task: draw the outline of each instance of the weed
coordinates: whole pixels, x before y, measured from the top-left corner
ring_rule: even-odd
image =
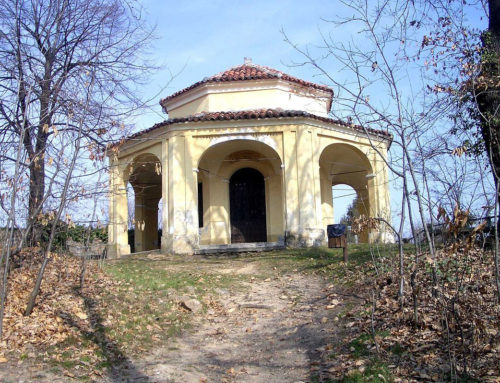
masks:
[[[340,382],[343,383],[384,383],[394,382],[393,377],[387,365],[382,362],[375,359],[368,364],[363,371],[356,371],[352,373],[345,376]]]
[[[61,366],[62,366],[67,369],[71,369],[72,368],[79,363],[75,362],[77,361],[71,360],[65,360],[61,362]]]
[[[392,346],[391,345],[390,352],[394,355],[400,357],[406,352],[405,348],[400,345],[402,344],[397,343]]]
[[[373,338],[371,334],[362,334],[357,338],[350,342],[349,345],[352,355],[356,358],[361,358],[370,355],[370,351],[367,345],[367,341],[372,341]]]

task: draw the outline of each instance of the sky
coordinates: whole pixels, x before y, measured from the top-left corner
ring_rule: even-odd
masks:
[[[143,90],[142,97],[154,100],[150,108],[139,116],[134,122],[138,131],[144,129],[167,118],[158,104],[159,100],[202,79],[243,63],[245,57],[251,58],[254,63],[271,67],[302,79],[318,83],[327,83],[308,66],[297,66],[293,64],[301,61],[301,57],[291,45],[285,41],[284,32],[292,42],[302,47],[306,45],[321,45],[321,33],[329,30],[327,21],[350,14],[337,0],[310,0],[306,1],[288,0],[216,0],[212,1],[200,0],[183,1],[159,0],[143,0],[143,4],[148,22],[156,25],[156,39],[150,58],[156,65],[163,66]],[[341,217],[354,197],[353,193],[341,190],[334,195],[336,222]],[[401,196],[395,185],[391,184],[391,203],[394,219]],[[336,32],[343,35],[334,37],[345,39],[356,38],[357,31],[346,26]],[[335,63],[331,62],[330,72],[337,76],[342,76]],[[347,197],[337,198],[343,195]]]

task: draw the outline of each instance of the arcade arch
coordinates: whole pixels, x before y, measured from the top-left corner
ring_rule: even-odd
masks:
[[[134,231],[133,244],[129,242],[134,252],[138,252],[152,250],[160,248],[160,241],[158,232],[159,204],[162,196],[161,169],[161,163],[157,156],[149,153],[145,153],[135,157],[129,166],[128,171],[125,175],[125,182],[131,185],[133,189],[133,197],[127,187],[127,198],[133,207],[134,215],[132,220],[128,220],[133,227]]]
[[[245,139],[236,139],[218,143],[208,148],[202,155],[198,164],[198,206],[200,229],[200,244],[224,244],[248,242],[276,242],[282,239],[284,228],[282,172],[281,159],[275,150],[267,144],[257,141]]]
[[[347,185],[356,191],[358,200],[357,209],[360,215],[373,216],[373,197],[374,199],[373,169],[366,155],[356,148],[348,144],[336,143],[327,146],[322,152],[320,156],[320,168],[321,200],[323,220],[323,227],[334,222],[334,202],[332,192],[332,187],[339,185]],[[359,237],[362,242],[369,242],[369,232],[363,232]]]

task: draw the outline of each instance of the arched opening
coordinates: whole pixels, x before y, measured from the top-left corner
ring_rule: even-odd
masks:
[[[230,207],[231,243],[260,242],[264,242],[267,240],[266,222],[266,208],[265,203],[266,199],[265,192],[265,183],[263,175],[257,170],[252,168],[243,168],[238,170],[231,176],[229,185]]]
[[[214,245],[247,242],[278,242],[283,239],[284,229],[281,158],[273,148],[263,142],[247,139],[237,139],[218,143],[209,147],[201,157],[198,166],[198,210],[200,230],[200,245]],[[254,222],[260,222],[257,229],[243,223],[244,219],[250,219]],[[245,199],[250,197],[257,192],[259,196],[258,202]]]
[[[343,184],[337,184],[332,186],[332,195],[334,210],[334,223],[342,223],[350,225],[352,223],[352,219],[360,215],[357,206],[358,200],[357,191],[349,185]]]
[[[361,213],[360,212],[363,208],[364,201],[358,196],[358,191],[349,185],[345,184],[337,184],[332,186],[332,195],[334,211],[334,222],[337,223],[347,225],[347,239],[349,243],[358,243],[359,239],[359,235],[352,232],[352,227],[355,219],[359,217]]]
[[[333,223],[339,223],[340,218],[339,214],[334,214],[336,210],[347,209],[349,202],[356,200],[355,209],[357,216],[361,215],[372,216],[371,212],[372,204],[369,198],[373,198],[371,190],[373,181],[371,164],[363,153],[358,149],[350,145],[338,143],[327,146],[320,155],[320,174],[323,221],[324,226]],[[369,236],[369,232],[364,232],[359,235],[360,242],[368,242]]]
[[[142,154],[135,158],[130,166],[128,181],[133,190],[132,194],[127,186],[127,195],[129,202],[129,206],[133,208],[133,213],[129,211],[129,243],[131,247],[131,252],[137,252],[153,250],[160,248],[159,234],[159,203],[162,195],[161,182],[161,165],[159,160],[154,154]]]

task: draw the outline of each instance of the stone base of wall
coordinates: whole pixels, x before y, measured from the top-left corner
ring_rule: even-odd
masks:
[[[300,248],[326,246],[327,242],[326,231],[322,229],[304,229],[300,231],[287,231],[284,236],[280,236],[276,242],[269,242],[241,244],[203,245],[200,246],[199,234],[182,235],[168,234],[162,236],[161,243],[161,253],[166,254],[188,255],[215,252],[231,252],[235,248],[244,247],[246,251],[257,251],[268,250],[268,247],[279,248],[287,247],[296,248]],[[130,254],[130,245],[107,244],[107,257],[111,259]],[[369,233],[368,239],[370,243],[394,243],[394,236],[388,231]]]
[[[304,229],[300,231],[287,231],[285,234],[285,242],[286,246],[293,247],[315,247],[322,246],[325,242],[326,235],[325,234],[325,230],[321,229]]]
[[[128,255],[131,253],[129,245],[108,244],[106,248],[107,254],[107,258],[110,259],[114,259],[122,257],[120,256]]]
[[[199,236],[197,232],[192,234],[179,235],[173,234],[167,234],[162,236],[161,245],[161,252],[167,254],[172,254],[185,255],[194,254],[195,250],[199,248]]]

